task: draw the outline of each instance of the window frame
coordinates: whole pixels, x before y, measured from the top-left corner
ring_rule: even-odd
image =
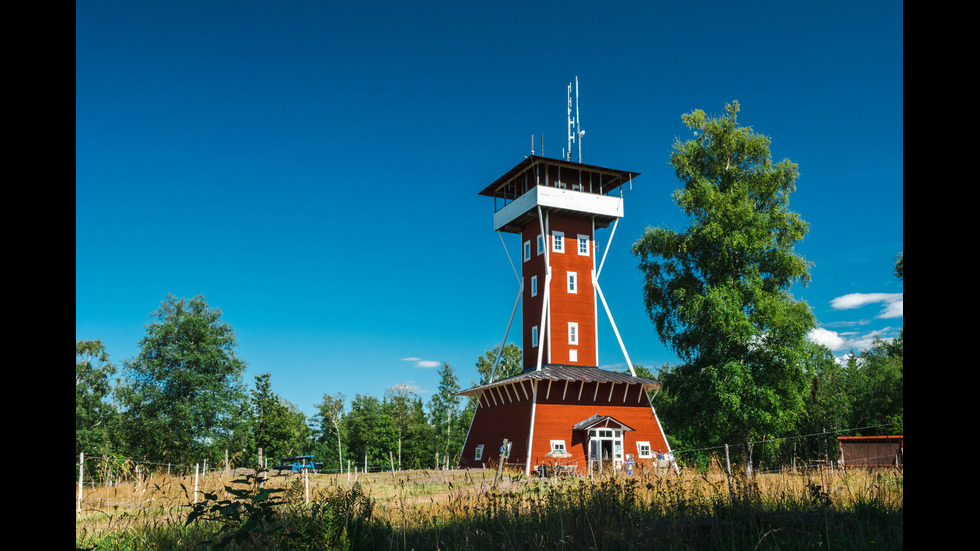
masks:
[[[579,326],[578,322],[568,322],[568,345],[579,345]]]
[[[485,445],[481,444],[476,446],[475,451],[475,456],[474,460],[477,461],[481,461],[484,449],[484,446]]]
[[[538,294],[538,284],[537,275],[533,275],[531,279],[531,288],[530,286],[531,293],[531,297],[536,297]]]
[[[525,263],[530,260],[531,256],[530,251],[531,253],[530,240],[526,240],[528,241],[524,241],[523,248],[523,259]]]
[[[578,246],[577,248],[579,256],[590,256],[590,239],[589,235],[585,234],[578,234]],[[583,243],[585,250],[583,253]]]
[[[653,458],[652,447],[649,441],[636,441],[637,452],[638,458]],[[644,447],[646,448],[646,455],[643,451]]]
[[[564,232],[558,231],[552,231],[552,252],[559,254],[564,254]]]
[[[571,294],[577,294],[577,272],[569,271],[565,273],[567,274],[566,280],[567,284],[566,287],[566,291]]]
[[[532,348],[538,347],[539,341],[539,335],[538,326],[534,325],[531,329],[531,339],[532,343],[531,344]]]

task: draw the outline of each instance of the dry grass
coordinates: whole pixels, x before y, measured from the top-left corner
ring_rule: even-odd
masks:
[[[493,470],[432,471],[405,471],[356,475],[356,492],[369,498],[373,506],[360,534],[365,549],[382,541],[392,549],[528,547],[537,548],[597,549],[634,548],[634,542],[657,540],[661,548],[687,548],[684,542],[694,538],[708,548],[723,548],[751,541],[760,547],[787,548],[786,537],[798,538],[802,549],[820,542],[843,541],[852,548],[861,541],[878,541],[876,548],[886,548],[882,540],[901,543],[901,522],[903,506],[903,473],[892,468],[876,471],[854,470],[847,472],[824,470],[757,474],[750,480],[727,477],[724,472],[665,474],[638,472],[631,478],[622,473],[591,481],[584,477],[561,480],[528,479],[517,472],[507,472],[496,485]],[[194,478],[152,476],[125,484],[86,490],[82,513],[76,520],[76,542],[101,542],[99,548],[149,548],[189,538],[183,525],[193,501]],[[317,474],[308,477],[309,492],[301,475],[269,477],[264,487],[285,489],[286,501],[302,512],[307,503],[337,498],[353,491],[355,476]],[[213,474],[199,478],[197,490],[230,499],[225,489],[235,477]],[[128,533],[127,545],[116,547],[104,544],[118,533]],[[141,530],[145,545],[133,544]],[[897,536],[889,525],[898,523]],[[350,540],[343,546],[357,548]]]

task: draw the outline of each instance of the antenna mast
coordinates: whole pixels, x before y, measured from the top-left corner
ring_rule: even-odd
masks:
[[[567,133],[568,145],[564,159],[568,161],[571,155],[571,145],[575,140],[572,132],[575,122],[571,115],[572,109],[571,89],[572,89],[571,83],[568,84],[567,103]]]
[[[576,127],[576,133],[578,140],[578,162],[582,164],[582,153],[581,149],[582,140],[585,132],[581,130],[579,111],[579,102],[578,79],[576,75],[575,80],[575,84],[576,98],[575,103],[576,111],[575,115]]]
[[[567,152],[563,156],[565,160],[571,161],[571,149],[572,143],[578,142],[578,162],[582,163],[581,142],[585,132],[581,130],[579,111],[579,97],[578,78],[576,75],[575,80],[575,116],[572,118],[572,99],[571,95],[572,87],[571,83],[568,84],[567,107],[567,133],[568,145]]]

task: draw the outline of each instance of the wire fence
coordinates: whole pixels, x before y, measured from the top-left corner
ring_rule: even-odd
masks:
[[[140,461],[113,455],[87,455],[83,453],[76,457],[77,483],[76,513],[86,509],[95,509],[185,505],[195,502],[204,491],[222,491],[233,477],[261,472],[266,476],[294,473],[290,468],[280,469],[279,463],[268,469],[268,457],[263,470],[238,466],[228,459],[218,465],[206,463],[186,464]],[[674,471],[679,474],[682,469],[705,470],[713,465],[733,474],[733,462],[749,476],[816,469],[843,469],[854,464],[853,460],[843,463],[840,448],[831,448],[817,456],[795,453],[805,449],[813,450],[840,436],[861,432],[882,432],[892,425],[845,429],[709,447],[670,450],[659,463],[662,472]],[[395,459],[390,458],[388,463],[370,462],[366,459],[358,464],[348,460],[346,468],[325,468],[311,464],[300,469],[301,477],[292,479],[291,485],[304,480],[306,493],[310,491],[308,474],[335,475],[327,478],[315,477],[313,487],[324,484],[351,483],[364,473],[397,472]],[[903,467],[904,450],[901,446],[887,453],[860,457],[867,464]],[[589,471],[569,474],[584,475],[622,466],[599,461],[594,472],[593,458],[572,456],[564,461],[589,464]],[[758,461],[744,459],[743,450],[747,447],[750,452],[757,446],[770,448]],[[436,458],[437,470],[452,470],[447,463]]]

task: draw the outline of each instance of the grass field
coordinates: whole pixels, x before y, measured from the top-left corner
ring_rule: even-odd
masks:
[[[647,472],[601,478],[532,479],[508,472],[495,484],[494,470],[406,471],[357,475],[356,482],[345,475],[275,476],[261,482],[258,477],[206,477],[200,481],[198,504],[193,504],[193,480],[151,477],[137,484],[88,490],[76,526],[76,547],[94,549],[368,549],[416,550],[547,549],[903,549],[903,472],[892,469],[874,471],[816,471],[770,474],[730,480],[721,472],[660,475]]]

